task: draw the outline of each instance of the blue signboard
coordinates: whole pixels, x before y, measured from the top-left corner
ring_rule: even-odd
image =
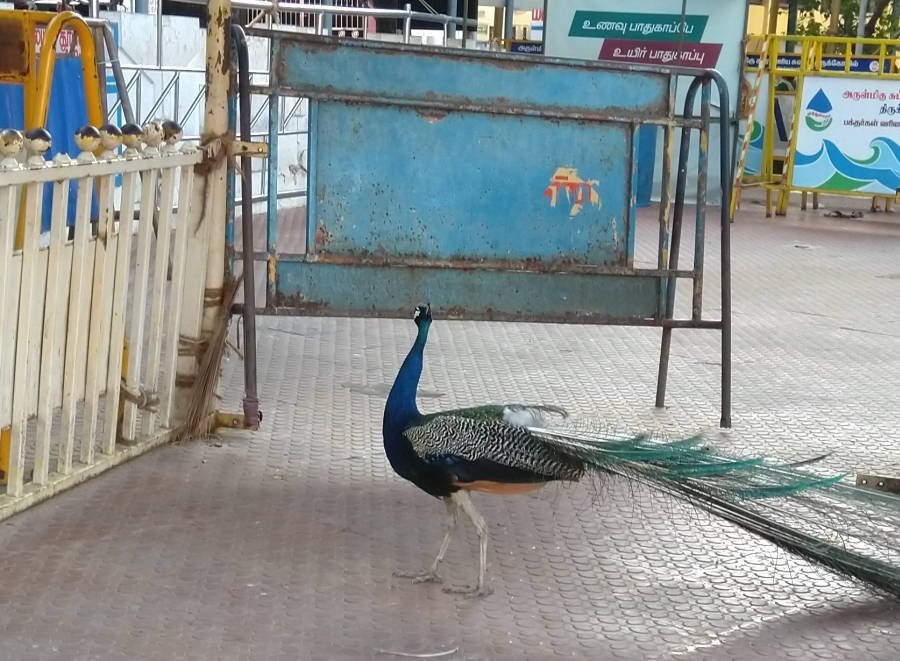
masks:
[[[848,71],[852,73],[878,73],[878,57],[866,57],[851,57]],[[845,70],[847,58],[840,56],[831,56],[822,58],[822,71],[840,72]],[[800,55],[780,55],[777,59],[777,69],[799,69],[801,61]],[[759,66],[760,55],[746,55],[744,65],[748,68],[755,68]],[[883,73],[889,73],[891,64],[890,60],[886,58],[883,62]]]
[[[516,40],[511,40],[509,51],[513,53],[528,54],[543,54],[543,43],[538,41]]]

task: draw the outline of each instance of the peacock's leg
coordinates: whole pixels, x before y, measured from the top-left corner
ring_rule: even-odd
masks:
[[[425,571],[411,572],[404,572],[400,571],[394,572],[394,576],[406,578],[412,578],[414,583],[425,582],[440,582],[441,579],[437,572],[439,566],[442,561],[451,541],[452,534],[457,523],[458,513],[458,506],[456,502],[449,497],[443,498],[447,513],[445,520],[445,533],[437,554],[429,570]]]
[[[451,497],[470,519],[475,527],[479,542],[479,568],[477,586],[445,587],[443,591],[466,594],[472,596],[484,596],[492,593],[492,588],[485,585],[486,564],[488,540],[487,527],[483,518],[474,506],[466,491],[461,490],[454,493]]]

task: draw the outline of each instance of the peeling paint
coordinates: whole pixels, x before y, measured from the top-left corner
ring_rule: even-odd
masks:
[[[324,225],[321,224],[317,226],[315,236],[315,246],[317,250],[325,249],[329,243],[333,240],[333,235],[328,231]]]
[[[447,116],[447,112],[429,111],[419,111],[418,114],[431,124],[434,124],[442,120]]]
[[[580,177],[576,168],[568,167],[559,167],[550,179],[550,183],[544,191],[544,196],[550,198],[550,207],[556,207],[561,189],[565,193],[566,199],[571,206],[569,216],[575,218],[582,210],[586,202],[600,209],[601,203],[600,197],[595,187],[600,182],[595,179],[585,181]]]
[[[269,255],[267,262],[267,274],[268,282],[273,284],[276,282],[277,266],[277,257],[274,255]]]

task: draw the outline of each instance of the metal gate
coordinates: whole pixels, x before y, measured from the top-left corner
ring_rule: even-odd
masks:
[[[663,405],[671,328],[719,328],[722,333],[722,426],[730,426],[730,260],[728,207],[721,207],[722,315],[709,320],[702,311],[707,163],[711,87],[716,86],[721,108],[727,108],[727,88],[715,71],[629,67],[493,53],[477,53],[265,31],[271,43],[271,73],[268,87],[256,90],[269,95],[270,109],[266,313],[405,317],[414,301],[429,299],[437,315],[455,318],[642,325],[663,327],[657,405]],[[309,98],[308,193],[305,236],[297,247],[277,244],[277,137],[279,95]],[[662,182],[656,268],[634,267],[637,129],[649,123],[663,128]],[[678,259],[691,132],[700,133],[693,265],[679,269]],[[673,319],[675,278],[691,279],[692,301],[690,318]],[[675,112],[675,82],[681,76],[691,77],[684,113]],[[729,164],[727,118],[721,117],[720,163]],[[674,195],[670,186],[677,132],[681,139]],[[731,178],[724,165],[721,180],[726,188]],[[691,114],[700,91],[700,113]]]

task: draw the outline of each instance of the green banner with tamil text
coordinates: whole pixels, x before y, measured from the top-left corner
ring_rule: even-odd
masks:
[[[577,10],[574,14],[568,36],[596,38],[622,38],[646,41],[671,41],[700,42],[708,20],[707,15],[685,15],[683,25],[681,14],[647,13],[631,13],[600,11]]]

